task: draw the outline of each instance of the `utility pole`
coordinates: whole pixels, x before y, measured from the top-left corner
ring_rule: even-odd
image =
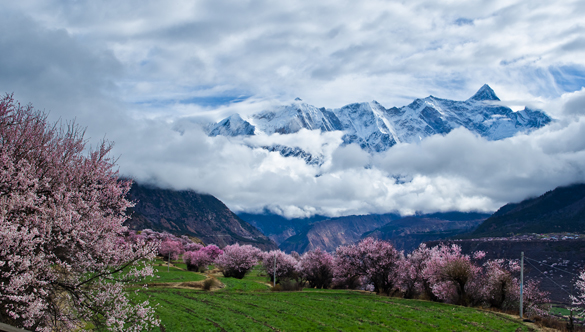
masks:
[[[168,266],[168,271],[166,272],[170,272],[170,258],[171,254],[169,251]]]
[[[524,252],[521,252],[521,267],[520,286],[520,318],[523,319],[523,285],[524,265]]]
[[[274,263],[274,267],[273,282],[273,287],[275,287],[276,281],[276,254],[275,252]]]

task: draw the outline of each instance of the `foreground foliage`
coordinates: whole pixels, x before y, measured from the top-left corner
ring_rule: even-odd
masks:
[[[122,224],[127,218],[124,211],[133,204],[124,198],[132,183],[119,180],[114,161],[109,155],[112,146],[105,142],[86,153],[83,131],[73,124],[62,127],[48,123],[45,115],[29,106],[23,108],[8,95],[0,100],[0,322],[37,331],[70,331],[89,324],[98,329],[104,328],[115,331],[132,331],[158,324],[147,300],[137,303],[130,302],[124,289],[125,282],[152,274],[152,269],[143,265],[155,256],[157,243],[140,241],[129,243],[120,238],[127,229]]]

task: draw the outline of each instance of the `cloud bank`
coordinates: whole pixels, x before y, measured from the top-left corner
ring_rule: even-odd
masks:
[[[367,213],[463,210],[491,211],[506,203],[541,194],[558,186],[583,180],[583,128],[585,113],[585,28],[582,22],[583,1],[454,1],[442,2],[418,0],[401,3],[375,0],[341,3],[337,1],[180,1],[98,1],[22,0],[0,4],[0,92],[14,93],[18,100],[49,111],[51,119],[74,120],[86,127],[90,144],[104,137],[114,141],[122,174],[164,186],[212,193],[236,210],[259,211],[266,207],[285,216],[334,215]],[[199,123],[218,120],[234,113],[250,114],[298,96],[310,104],[332,108],[375,99],[387,107],[401,106],[428,94],[455,100],[468,99],[483,83],[488,83],[505,103],[515,109],[527,106],[544,109],[559,121],[535,132],[491,143],[462,130],[428,139],[417,145],[399,144],[383,154],[371,156],[354,146],[341,147],[339,134],[303,131],[291,136],[260,136],[245,140],[205,137]],[[287,158],[253,146],[272,143],[293,145],[324,156],[325,164],[313,167],[296,158]]]
[[[151,182],[174,188],[192,188],[215,195],[237,211],[259,212],[266,208],[288,217],[299,217],[320,214],[332,216],[355,214],[398,212],[405,214],[453,210],[470,211],[493,211],[506,203],[541,194],[558,186],[585,181],[585,116],[575,116],[571,113],[571,117],[560,119],[548,126],[528,134],[522,134],[499,141],[488,141],[462,128],[454,130],[446,136],[435,135],[417,144],[398,144],[384,153],[370,155],[354,145],[341,146],[340,134],[303,130],[295,134],[245,138],[208,137],[195,127],[181,134],[168,129],[165,137],[153,137],[148,131],[136,138],[145,143],[144,149],[127,152],[121,160],[121,169],[130,171],[138,181]],[[309,165],[299,158],[284,158],[279,153],[251,147],[258,144],[254,140],[265,144],[269,142],[291,144],[326,156],[323,166]],[[566,106],[584,108],[585,89],[566,98]]]

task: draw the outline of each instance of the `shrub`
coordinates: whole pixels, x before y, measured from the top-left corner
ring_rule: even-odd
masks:
[[[293,280],[287,279],[282,279],[279,284],[278,284],[273,287],[271,287],[271,291],[277,291],[275,292],[282,291],[302,291],[303,288],[302,283]]]
[[[214,278],[209,278],[203,281],[203,290],[209,291],[210,290],[214,287],[215,287],[220,283]]]

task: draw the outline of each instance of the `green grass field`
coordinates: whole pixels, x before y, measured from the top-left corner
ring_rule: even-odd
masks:
[[[205,275],[188,271],[186,270],[186,266],[183,262],[184,268],[177,262],[172,263],[180,268],[172,267],[168,267],[166,262],[164,262],[158,259],[153,262],[154,277],[148,277],[144,280],[137,283],[139,284],[148,283],[178,283],[192,281],[198,281],[205,280]]]
[[[148,298],[151,304],[157,305],[156,312],[162,322],[162,328],[155,331],[179,332],[184,331],[377,331],[529,331],[529,328],[518,321],[505,316],[469,308],[424,301],[399,299],[352,291],[307,289],[301,292],[271,292],[267,286],[257,281],[266,282],[268,278],[257,275],[262,271],[256,270],[242,280],[230,278],[218,278],[227,287],[213,292],[199,290],[153,287],[146,291],[142,291],[134,299],[142,301]],[[166,273],[166,268],[156,273],[162,279]],[[201,277],[203,276],[190,272],[182,271]]]

